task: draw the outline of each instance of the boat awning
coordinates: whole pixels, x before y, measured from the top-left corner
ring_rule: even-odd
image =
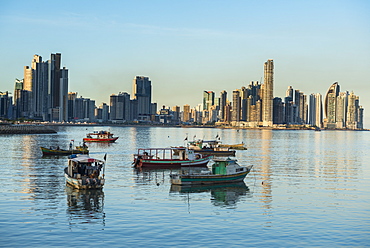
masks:
[[[72,161],[82,163],[87,163],[100,162],[104,162],[101,160],[95,159],[85,155],[86,156],[81,156],[81,155],[79,156],[74,156],[70,158]]]

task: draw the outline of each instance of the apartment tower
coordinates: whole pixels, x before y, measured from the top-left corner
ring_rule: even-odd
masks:
[[[264,65],[264,84],[263,88],[262,105],[262,125],[265,126],[272,126],[273,122],[273,71],[274,67],[272,58],[271,60],[270,58]]]

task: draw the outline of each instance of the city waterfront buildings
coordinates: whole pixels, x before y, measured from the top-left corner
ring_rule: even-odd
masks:
[[[6,92],[0,92],[0,119],[27,119],[39,121],[68,122],[95,122],[120,124],[127,123],[156,123],[176,125],[182,124],[212,125],[251,128],[287,128],[312,127],[330,129],[363,129],[363,116],[364,110],[359,102],[359,96],[347,91],[341,92],[339,84],[335,82],[329,88],[324,98],[318,93],[313,93],[308,96],[301,91],[289,85],[284,98],[274,97],[274,62],[271,58],[265,62],[263,68],[264,82],[252,81],[248,85],[232,91],[231,100],[229,102],[227,91],[223,90],[217,98],[214,91],[203,91],[202,103],[192,108],[187,104],[183,106],[183,110],[178,106],[169,107],[163,106],[157,113],[157,103],[152,103],[152,83],[148,76],[135,76],[132,83],[132,94],[125,92],[111,95],[109,104],[103,103],[97,107],[94,100],[80,96],[75,92],[68,92],[69,82],[68,68],[61,68],[61,53],[52,53],[49,60],[43,61],[41,55],[34,55],[30,66],[24,66],[24,79],[15,79],[14,94],[14,99]]]
[[[340,92],[340,87],[338,82],[334,82],[329,88],[325,96],[324,107],[324,111],[325,117],[323,125],[324,128],[333,129],[363,129],[363,109],[359,102],[359,97],[352,92],[351,93],[345,92]]]

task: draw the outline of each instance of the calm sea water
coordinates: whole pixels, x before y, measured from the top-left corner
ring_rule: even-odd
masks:
[[[292,131],[246,130],[143,127],[56,127],[59,134],[37,135],[0,135],[0,176],[2,184],[0,188],[0,246],[5,247],[172,247],[335,247],[370,247],[370,133],[350,131]],[[133,154],[137,148],[183,146],[186,135],[190,138],[214,139],[218,134],[224,143],[245,143],[249,150],[236,152],[240,165],[255,165],[242,184],[201,187],[186,189],[179,187],[171,187],[168,170],[137,171],[132,168]],[[66,186],[63,171],[67,163],[67,157],[42,157],[39,146],[58,146],[66,148],[73,138],[76,146],[89,131],[107,129],[120,137],[114,144],[89,144],[90,156],[102,159],[107,153],[106,184],[102,191],[76,191]]]

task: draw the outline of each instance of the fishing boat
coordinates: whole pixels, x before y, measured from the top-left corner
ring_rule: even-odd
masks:
[[[42,152],[43,156],[52,156],[50,155],[62,156],[76,154],[88,154],[89,152],[88,147],[86,146],[76,146],[75,149],[69,149],[69,150],[57,148],[49,147],[51,148],[41,147],[40,148]]]
[[[178,185],[202,185],[209,184],[230,183],[241,182],[252,169],[252,165],[245,167],[240,166],[235,159],[226,158],[228,159],[214,159],[211,166],[211,170],[205,170],[200,172],[192,173],[190,169],[183,170],[178,174],[170,174],[171,184]]]
[[[227,156],[227,157],[231,156],[235,156],[236,151],[228,147],[220,147],[219,144],[220,142],[217,140],[203,140],[199,139],[197,140],[188,142],[187,147],[188,149],[193,150],[197,153],[205,155],[221,156],[223,157]],[[179,148],[184,148],[182,147],[176,147]]]
[[[105,182],[104,175],[105,161],[93,158],[89,157],[88,155],[82,154],[74,154],[69,157],[68,162],[68,166],[64,170],[66,180],[66,184],[78,189],[99,189],[103,188]],[[104,159],[105,160],[106,155]]]
[[[196,153],[192,150],[185,148],[148,148],[146,149],[138,149],[137,154],[134,154],[134,167],[139,168],[180,168],[185,166],[190,167],[197,167],[206,166],[212,157],[213,156],[204,155]]]
[[[116,141],[119,137],[114,137],[113,138],[114,134],[109,132],[110,131],[93,131],[95,132],[88,133],[86,138],[83,138],[83,141],[86,142],[99,142],[112,143]]]

